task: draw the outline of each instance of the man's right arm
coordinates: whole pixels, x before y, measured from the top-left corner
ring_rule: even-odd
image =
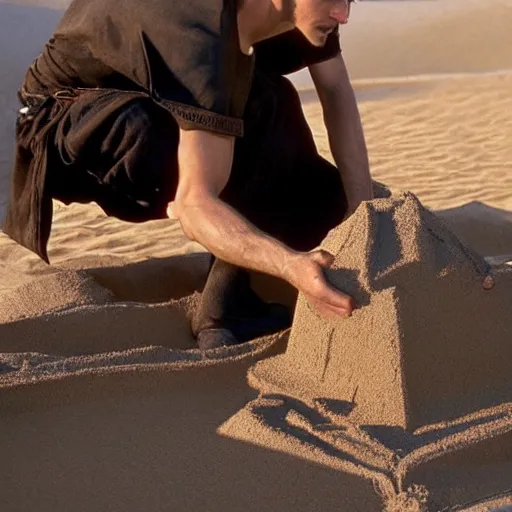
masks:
[[[295,251],[260,230],[218,197],[228,182],[231,170],[234,151],[234,138],[200,130],[181,130],[178,150],[179,182],[173,210],[179,220],[186,235],[201,244],[217,257],[235,265],[273,275],[288,281],[306,295],[319,311],[327,316],[337,315],[348,316],[352,310],[350,298],[327,284],[322,273],[322,267],[328,266],[333,258],[324,251],[315,251],[311,253],[303,253]]]

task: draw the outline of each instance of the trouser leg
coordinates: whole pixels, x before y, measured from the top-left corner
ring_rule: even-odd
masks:
[[[178,180],[177,149],[179,138],[178,126],[170,114],[146,98],[122,102],[123,93],[98,92],[92,91],[80,95],[69,108],[65,117],[60,124],[56,140],[56,149],[65,164],[58,174],[54,171],[49,171],[49,186],[52,196],[66,203],[95,201],[110,216],[133,222],[142,222],[166,217],[167,204],[174,198]],[[116,109],[112,108],[116,101],[122,105]]]

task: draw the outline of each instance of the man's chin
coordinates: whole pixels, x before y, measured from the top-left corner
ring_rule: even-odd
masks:
[[[327,41],[328,33],[321,31],[316,31],[313,33],[304,34],[307,39],[313,46],[318,47],[324,47]]]

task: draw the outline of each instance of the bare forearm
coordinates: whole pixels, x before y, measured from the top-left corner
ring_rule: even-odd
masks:
[[[356,99],[342,55],[340,54],[331,59],[310,67],[310,72],[321,102],[329,138],[331,152],[342,178],[348,201],[348,214],[352,213],[357,207],[361,201],[372,199],[373,193],[366,144]]]
[[[362,201],[372,199],[372,182],[370,172],[367,149],[360,117],[353,91],[350,89],[343,92],[325,102],[324,109],[324,118],[329,137],[330,149],[343,181],[349,203],[355,206]]]
[[[219,258],[235,265],[287,279],[287,267],[290,259],[296,252],[257,228],[253,225],[227,204],[216,198],[201,199],[180,205],[177,213],[185,234],[198,242]]]

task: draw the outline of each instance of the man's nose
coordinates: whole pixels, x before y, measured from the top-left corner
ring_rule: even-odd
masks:
[[[340,24],[345,24],[348,22],[350,14],[350,0],[341,0],[336,7],[333,8],[330,13],[330,17],[336,20]]]

